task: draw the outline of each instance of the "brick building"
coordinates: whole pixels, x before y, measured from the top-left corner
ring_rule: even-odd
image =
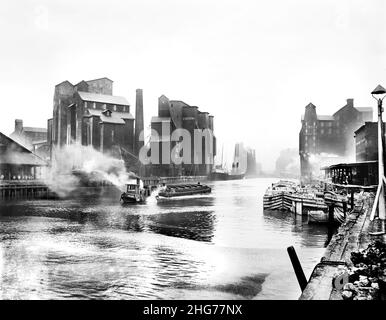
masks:
[[[102,78],[88,81],[82,81],[75,85],[71,84],[69,81],[65,81],[55,86],[53,112],[53,118],[48,120],[48,136],[52,146],[61,147],[67,144],[78,143],[87,146],[92,146],[96,149],[106,153],[114,153],[123,150],[131,154],[134,150],[134,118],[130,111],[130,105],[126,98],[113,95],[113,81],[107,78]],[[142,100],[140,104],[142,107]]]
[[[212,141],[213,147],[212,153],[205,151],[205,137],[202,138],[202,156],[201,160],[202,164],[197,164],[198,154],[195,150],[194,139],[194,129],[210,129],[213,133],[213,121],[214,117],[207,112],[200,112],[197,106],[191,106],[184,102],[179,100],[169,100],[166,96],[162,95],[159,99],[158,104],[158,116],[152,117],[151,122],[151,127],[159,136],[156,138],[152,136],[151,141],[151,149],[159,148],[159,164],[151,164],[149,174],[160,176],[197,175],[208,175],[211,171],[213,167],[213,158],[216,152],[216,140],[214,136]],[[190,136],[191,151],[190,156],[190,164],[184,163],[177,165],[172,162],[168,164],[163,163],[162,155],[166,147],[166,153],[170,155],[174,147],[176,147],[178,142],[171,140],[171,136],[162,132],[163,124],[170,127],[170,133],[177,129],[185,129],[189,132]]]
[[[378,122],[367,122],[357,130],[355,132],[356,162],[378,160]]]
[[[354,103],[353,99],[347,99],[347,104],[332,115],[318,115],[316,111],[316,107],[311,103],[305,107],[305,113],[302,117],[302,127],[299,134],[299,149],[301,172],[301,177],[310,177],[313,171],[320,168],[314,168],[309,158],[313,155],[319,155],[323,153],[338,156],[346,157],[354,153],[354,132],[367,121],[371,121],[373,117],[373,112],[372,108],[360,108],[354,107]]]

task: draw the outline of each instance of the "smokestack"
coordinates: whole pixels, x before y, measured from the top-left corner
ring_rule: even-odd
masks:
[[[23,128],[23,120],[19,119],[16,119],[15,122],[15,132],[21,133]]]
[[[138,155],[141,148],[144,144],[144,142],[143,141],[139,141],[140,133],[144,130],[143,107],[143,93],[142,89],[137,89],[136,92],[136,102],[135,123],[135,135],[134,140],[135,138],[134,144],[135,148],[134,153]]]

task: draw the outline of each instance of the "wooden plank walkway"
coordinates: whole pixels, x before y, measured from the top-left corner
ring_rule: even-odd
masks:
[[[307,286],[300,296],[299,300],[342,300],[341,291],[334,288],[333,283],[337,273],[347,269],[347,267],[352,265],[350,258],[351,252],[366,248],[371,239],[368,233],[370,225],[369,217],[374,199],[368,196],[355,206],[353,211],[347,218],[346,222],[342,224],[338,231],[331,240],[321,261],[314,269],[311,275]]]

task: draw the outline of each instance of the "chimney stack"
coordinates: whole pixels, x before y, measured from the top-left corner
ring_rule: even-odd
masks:
[[[347,104],[348,106],[352,106],[353,108],[354,104],[354,99],[352,98],[348,99],[347,100]]]
[[[15,132],[21,133],[23,128],[23,120],[19,119],[16,119],[15,122]]]
[[[137,89],[136,92],[136,101],[135,122],[135,134],[134,138],[135,154],[138,155],[140,150],[144,144],[144,141],[139,141],[139,138],[141,133],[144,129],[143,108],[143,93],[142,89]]]

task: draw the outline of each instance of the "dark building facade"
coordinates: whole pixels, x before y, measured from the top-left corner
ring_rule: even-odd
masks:
[[[377,122],[367,122],[357,130],[355,132],[356,162],[365,161],[369,161],[378,160],[378,126]]]
[[[118,149],[122,149],[130,153],[134,152],[134,118],[130,112],[130,105],[126,98],[113,95],[113,81],[107,78],[103,78],[87,81],[82,81],[73,86],[69,81],[65,81],[55,86],[53,113],[53,118],[48,120],[48,138],[52,146],[61,148],[60,147],[74,143],[78,143],[85,146],[90,146],[104,153],[112,153]]]
[[[347,99],[347,104],[332,115],[318,115],[316,111],[316,107],[311,103],[305,107],[305,113],[302,117],[302,127],[299,134],[299,148],[301,177],[310,177],[314,169],[310,160],[311,155],[318,155],[324,153],[339,156],[347,156],[354,153],[354,132],[367,121],[371,121],[373,117],[373,112],[372,108],[355,108],[353,99]]]
[[[197,106],[191,106],[184,102],[179,100],[169,100],[166,96],[162,95],[159,99],[158,104],[158,116],[152,117],[151,122],[151,129],[157,133],[157,137],[152,136],[150,144],[152,150],[159,148],[159,154],[158,165],[153,163],[149,166],[151,175],[160,176],[198,175],[207,175],[212,171],[213,165],[213,159],[216,153],[216,140],[213,134],[211,143],[213,148],[211,153],[205,150],[206,137],[202,137],[201,143],[202,153],[201,164],[198,164],[199,160],[199,153],[195,151],[198,146],[195,146],[194,137],[194,129],[208,129],[213,133],[214,127],[214,117],[207,112],[201,112]],[[172,150],[178,150],[179,141],[173,141],[169,135],[177,129],[185,129],[189,133],[190,144],[191,148],[190,153],[190,163],[182,163],[178,165],[170,161],[170,164],[166,164],[161,154],[171,154]],[[164,126],[170,127],[170,134],[166,134],[162,130]]]

